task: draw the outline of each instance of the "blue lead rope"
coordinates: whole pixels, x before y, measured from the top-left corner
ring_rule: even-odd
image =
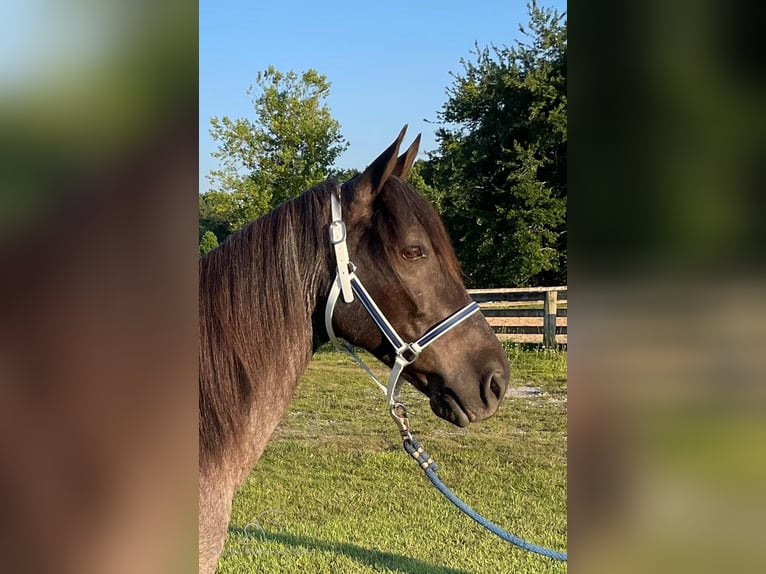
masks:
[[[567,562],[567,554],[530,543],[502,529],[476,512],[452,492],[440,479],[436,473],[437,465],[423,448],[418,441],[412,438],[405,438],[403,445],[406,452],[417,461],[432,484],[451,502],[460,510],[479,524],[495,534],[502,539],[522,549],[560,561]]]

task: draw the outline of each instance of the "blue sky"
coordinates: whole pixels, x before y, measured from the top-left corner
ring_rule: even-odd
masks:
[[[271,65],[282,71],[315,68],[333,83],[328,103],[350,147],[336,162],[338,167],[362,169],[390,144],[404,124],[409,124],[406,144],[422,131],[421,152],[437,148],[433,133],[436,127],[424,120],[434,121],[447,97],[445,91],[452,83],[449,72],[461,72],[460,57],[468,57],[476,41],[481,46],[511,44],[519,37],[518,25],[527,21],[526,2],[513,0],[470,1],[350,2],[328,0],[309,2],[222,0],[200,0],[200,190],[208,190],[206,175],[218,165],[210,155],[217,147],[209,134],[209,118],[213,116],[248,117],[254,120],[254,111],[245,90],[254,83],[257,72]],[[565,0],[542,0],[541,5],[555,7],[562,13],[566,8]]]

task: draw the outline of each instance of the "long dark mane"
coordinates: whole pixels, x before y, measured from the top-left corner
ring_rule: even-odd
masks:
[[[312,331],[311,316],[316,304],[309,294],[317,292],[317,281],[326,280],[326,264],[329,248],[326,236],[326,227],[329,216],[329,193],[335,184],[325,181],[249,224],[199,261],[200,348],[199,361],[199,404],[200,456],[203,463],[216,459],[229,442],[241,433],[250,408],[262,393],[261,387],[268,382],[269,362],[301,360],[293,354],[303,351],[310,360]],[[290,345],[299,345],[307,340],[309,344],[294,348]]]

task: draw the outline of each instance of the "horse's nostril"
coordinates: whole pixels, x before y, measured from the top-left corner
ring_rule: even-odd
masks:
[[[506,385],[502,371],[496,371],[487,378],[483,386],[482,398],[489,409],[495,407],[503,400],[506,389]]]
[[[503,392],[500,385],[497,380],[497,375],[492,377],[490,384],[490,391],[498,400],[502,398],[504,393]]]

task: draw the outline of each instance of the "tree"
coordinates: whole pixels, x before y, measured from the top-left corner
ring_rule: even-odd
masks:
[[[326,103],[331,84],[324,75],[311,68],[299,75],[292,71],[283,73],[271,66],[257,75],[257,89],[249,88],[256,117],[254,121],[246,118],[211,117],[211,134],[220,147],[212,155],[220,160],[221,168],[210,172],[209,179],[214,188],[200,197],[201,236],[204,232],[203,219],[212,227],[225,219],[229,229],[227,235],[281,203],[326,178],[336,159],[349,146],[341,135],[339,122],[333,118]]]
[[[407,177],[408,182],[422,195],[427,198],[438,212],[442,213],[443,209],[444,193],[437,189],[430,183],[434,181],[434,161],[417,160],[413,165]]]
[[[436,134],[439,148],[417,172],[432,189],[431,194],[447,225],[470,284],[481,287],[566,283],[566,167],[567,123],[566,72],[566,15],[533,3],[529,5],[529,28],[519,27],[530,43],[517,42],[515,46],[476,48],[471,61],[462,60],[463,74],[453,74],[454,84],[448,91],[448,100],[438,114],[441,125]]]
[[[210,251],[218,246],[218,241],[215,234],[208,230],[203,235],[200,241],[199,248],[199,253],[201,257],[206,254]]]
[[[358,169],[354,168],[334,168],[329,171],[327,178],[337,181],[341,183],[349,180],[360,173],[362,172]]]
[[[210,231],[218,238],[224,239],[244,223],[237,225],[244,217],[238,211],[235,194],[218,191],[212,191],[199,196],[199,238],[200,242],[206,232]]]

